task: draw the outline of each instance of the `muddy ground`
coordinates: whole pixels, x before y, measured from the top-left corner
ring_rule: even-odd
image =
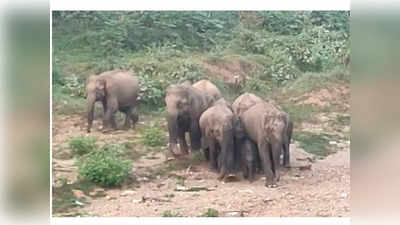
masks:
[[[350,217],[350,142],[348,137],[342,133],[350,130],[349,123],[333,126],[331,122],[341,115],[333,113],[321,113],[318,117],[319,122],[311,124],[303,123],[293,132],[303,131],[322,132],[334,134],[336,139],[329,142],[329,147],[334,153],[324,157],[317,157],[301,149],[299,142],[293,140],[291,144],[291,164],[294,168],[282,169],[278,188],[268,188],[264,186],[265,180],[261,174],[257,175],[256,180],[251,183],[238,174],[236,179],[226,182],[217,181],[217,173],[209,171],[205,162],[198,159],[195,154],[175,160],[168,161],[165,154],[167,150],[165,146],[154,148],[144,146],[141,142],[141,132],[144,128],[159,124],[166,129],[166,123],[164,117],[160,115],[142,115],[136,128],[128,131],[120,130],[105,134],[101,133],[98,129],[101,124],[100,119],[95,120],[93,132],[89,135],[98,137],[100,143],[124,143],[129,142],[129,146],[134,153],[132,157],[133,169],[129,181],[125,182],[123,186],[118,188],[102,188],[91,185],[87,188],[81,184],[77,177],[77,161],[68,146],[68,142],[72,137],[86,136],[86,121],[83,115],[74,114],[70,115],[53,115],[53,147],[52,152],[53,180],[53,216],[93,216],[108,217],[112,216],[153,217],[163,216],[168,211],[174,215],[193,217],[201,216],[210,208],[217,210],[220,216],[237,216],[256,217],[263,216],[286,217]],[[207,190],[191,191],[176,190],[184,187],[200,187]]]

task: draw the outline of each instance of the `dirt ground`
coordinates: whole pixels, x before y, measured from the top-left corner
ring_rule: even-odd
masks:
[[[268,188],[264,187],[265,179],[261,174],[257,175],[255,181],[250,183],[238,173],[237,179],[227,182],[217,181],[217,174],[209,171],[205,162],[193,160],[193,155],[174,160],[167,161],[165,154],[167,150],[165,146],[156,151],[150,151],[139,144],[133,144],[133,148],[141,153],[133,162],[131,182],[119,188],[102,189],[98,187],[85,194],[80,190],[72,190],[77,199],[85,199],[76,207],[70,208],[67,212],[57,213],[53,212],[53,216],[94,216],[109,217],[113,216],[136,217],[161,217],[165,211],[169,210],[182,216],[191,217],[201,216],[210,208],[217,210],[220,216],[235,216],[258,217],[262,216],[285,217],[350,217],[350,158],[349,141],[337,144],[336,152],[322,159],[308,153],[301,149],[296,141],[292,141],[291,148],[291,164],[293,168],[281,170],[281,178],[277,188]],[[53,120],[53,188],[59,187],[61,182],[73,183],[77,182],[77,173],[76,160],[69,157],[68,140],[72,137],[87,135],[85,129],[86,123],[85,118],[80,115],[54,115]],[[133,141],[140,138],[139,127],[153,123],[159,123],[165,127],[165,119],[161,117],[155,119],[149,115],[141,117],[137,127],[128,131],[116,131],[105,135],[96,129],[100,126],[100,120],[95,121],[92,135],[98,137],[100,142],[120,142]],[[178,191],[182,186],[187,187],[201,187],[208,190],[192,191]]]

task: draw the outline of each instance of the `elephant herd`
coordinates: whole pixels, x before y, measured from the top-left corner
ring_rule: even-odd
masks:
[[[275,187],[279,179],[280,158],[283,154],[283,165],[288,167],[290,162],[289,146],[293,129],[293,124],[288,114],[271,101],[263,99],[251,93],[245,93],[236,98],[232,104],[224,99],[217,87],[208,80],[201,80],[193,84],[186,82],[168,86],[165,98],[169,137],[169,151],[173,156],[177,156],[177,152],[184,154],[189,154],[189,146],[184,135],[189,132],[190,148],[191,152],[202,150],[210,169],[219,173],[218,179],[224,179],[239,169],[243,171],[243,176],[252,181],[256,172],[261,170],[265,174],[267,187]],[[103,129],[116,128],[114,113],[118,110],[126,114],[124,129],[129,129],[131,120],[134,124],[139,120],[135,108],[139,87],[138,78],[127,72],[118,71],[104,72],[97,76],[90,76],[87,80],[86,86],[88,94],[88,133],[91,129],[93,118],[93,106],[96,101],[102,102],[104,111]]]

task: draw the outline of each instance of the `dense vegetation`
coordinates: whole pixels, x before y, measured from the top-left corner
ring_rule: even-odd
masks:
[[[274,89],[292,85],[293,81],[308,74],[325,73],[336,70],[332,74],[343,73],[343,59],[348,52],[349,42],[349,11],[262,11],[256,12],[232,11],[131,11],[127,12],[93,11],[53,11],[53,98],[55,104],[67,102],[71,111],[83,111],[82,101],[85,96],[84,85],[85,79],[88,75],[119,68],[133,71],[141,77],[141,102],[154,109],[163,105],[164,89],[168,84],[189,79],[194,81],[206,77],[211,79],[226,93],[235,95],[230,88],[216,76],[213,65],[233,74],[238,73],[247,77],[246,83],[239,91],[250,90],[264,96],[268,95]]]

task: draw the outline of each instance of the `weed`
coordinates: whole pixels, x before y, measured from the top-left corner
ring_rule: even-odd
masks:
[[[121,184],[128,176],[131,170],[132,166],[131,161],[121,159],[120,154],[119,156],[121,150],[116,150],[114,145],[113,149],[102,149],[91,152],[84,157],[80,160],[78,169],[79,177],[90,181],[98,184],[105,187],[112,186],[117,186]]]
[[[149,127],[146,131],[145,129],[143,137],[144,143],[145,145],[153,147],[165,145],[166,141],[164,133],[162,129],[158,126],[154,126],[150,128]]]
[[[97,139],[94,137],[85,137],[81,136],[71,139],[69,142],[69,147],[72,149],[73,153],[78,155],[79,156],[85,155],[86,154],[96,149],[97,148],[96,141]]]
[[[163,212],[162,217],[183,217],[179,212],[175,212],[170,210],[167,210]]]
[[[333,150],[329,148],[329,141],[333,139],[337,139],[337,136],[328,134],[317,134],[309,132],[301,131],[303,132],[295,132],[294,135],[294,139],[298,141],[300,143],[300,147],[304,149],[307,152],[320,156],[324,157],[334,152]]]
[[[206,217],[218,217],[219,213],[216,209],[210,208],[208,208],[206,212],[201,216]]]

